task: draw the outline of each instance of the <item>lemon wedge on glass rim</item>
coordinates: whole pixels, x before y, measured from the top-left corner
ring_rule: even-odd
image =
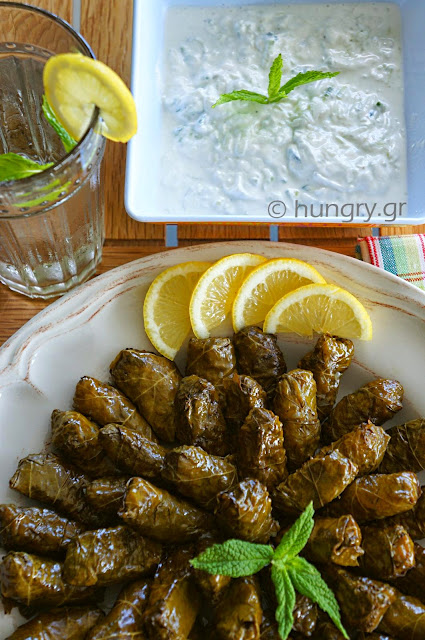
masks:
[[[260,255],[248,253],[228,255],[214,263],[200,278],[194,290],[190,303],[190,319],[195,337],[204,339],[210,337],[211,331],[222,324],[231,312],[234,299],[243,281],[252,269],[262,263],[266,262],[266,258]]]
[[[267,314],[279,299],[291,291],[302,286],[313,283],[325,283],[325,280],[316,269],[307,263],[297,259],[287,258],[277,258],[260,265],[253,270],[244,281],[237,294],[233,304],[232,315],[233,326],[235,333],[246,326],[259,324],[264,321]]]
[[[144,326],[147,335],[152,344],[160,354],[173,360],[191,329],[189,313],[189,306],[193,290],[201,275],[211,266],[211,262],[186,262],[169,268],[162,272],[154,279],[149,288],[145,298],[143,310]]]
[[[372,340],[372,324],[369,314],[361,302],[349,292],[335,285],[329,284],[311,284],[299,288],[289,293],[279,300],[266,316],[263,330],[267,333],[294,333],[304,336],[311,336],[315,333],[327,333],[344,338],[367,340]]]
[[[101,121],[96,131],[112,141],[126,142],[137,132],[137,117],[135,103],[131,93],[121,78],[110,67],[99,61],[78,53],[68,53],[53,56],[47,60],[43,72],[43,82],[47,99],[60,123],[74,139],[80,140],[89,126],[95,106],[99,108]]]

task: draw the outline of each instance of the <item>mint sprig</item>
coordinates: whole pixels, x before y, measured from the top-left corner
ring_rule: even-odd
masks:
[[[300,552],[305,546],[309,538],[314,527],[314,512],[313,503],[311,502],[302,514],[288,531],[286,531],[274,553],[273,563],[278,565],[280,561],[284,565],[289,560],[297,557]]]
[[[0,182],[23,179],[39,173],[54,165],[54,161],[45,164],[39,163],[21,155],[14,153],[0,154]],[[45,95],[43,95],[42,110],[47,121],[54,129],[60,138],[67,153],[71,151],[76,146],[77,142],[71,137],[57,119]]]
[[[290,560],[288,567],[288,571],[289,577],[295,589],[300,593],[319,605],[322,610],[329,615],[336,627],[340,630],[343,635],[346,633],[339,616],[335,617],[334,614],[335,610],[339,610],[338,604],[333,592],[323,580],[319,572],[315,567],[302,557],[297,557]]]
[[[232,539],[220,544],[216,544],[208,548],[199,556],[190,562],[194,568],[203,570],[214,575],[226,575],[235,578],[255,574],[270,563],[274,555],[274,548],[268,545],[251,543],[236,539]]]
[[[289,574],[285,567],[278,568],[276,565],[272,565],[271,576],[275,587],[275,591],[278,604],[275,615],[278,626],[279,635],[284,640],[288,637],[292,629],[294,620],[293,617],[293,612],[296,600],[296,596],[294,586]]]
[[[214,108],[218,105],[233,101],[239,101],[237,100],[255,102],[263,104],[267,104],[269,101],[268,97],[261,94],[246,90],[239,90],[226,94],[222,94],[218,101],[211,107]]]
[[[342,625],[339,606],[333,593],[321,576],[318,570],[299,554],[307,543],[314,526],[314,510],[311,502],[295,523],[284,535],[279,545],[275,550],[269,545],[255,544],[236,539],[228,540],[222,544],[215,544],[207,549],[191,562],[192,566],[214,575],[226,575],[234,578],[252,575],[270,564],[272,578],[275,588],[277,601],[276,618],[281,639],[287,640],[293,625],[293,611],[295,604],[295,591],[310,598],[328,615],[346,639],[350,638]]]
[[[71,185],[71,181],[61,184],[60,180],[57,179],[39,189],[35,193],[27,192],[21,195],[23,199],[19,199],[19,207],[34,207],[46,203],[53,202],[66,194]],[[26,196],[30,199],[25,200]]]
[[[40,173],[54,164],[53,161],[45,164],[40,164],[30,159],[15,153],[7,153],[5,154],[0,154],[0,182],[15,180],[26,178],[38,173]]]
[[[298,74],[281,86],[283,63],[282,55],[280,53],[272,64],[269,73],[268,96],[247,90],[238,90],[223,94],[212,107],[214,108],[222,104],[233,101],[250,101],[262,104],[270,104],[279,102],[288,96],[288,94],[297,87],[327,78],[331,78],[339,74],[339,72],[325,72],[312,70]]]
[[[270,69],[269,75],[268,96],[269,100],[276,98],[279,94],[283,68],[283,61],[282,56],[280,53],[277,58],[274,60]]]
[[[66,153],[68,153],[75,147],[77,143],[74,139],[65,129],[58,120],[54,112],[47,99],[46,95],[43,95],[42,108],[43,114],[47,121],[52,127],[56,132],[63,144]]]

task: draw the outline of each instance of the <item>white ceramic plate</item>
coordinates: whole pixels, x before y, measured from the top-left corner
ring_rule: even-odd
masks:
[[[162,121],[161,108],[161,78],[164,61],[164,25],[168,8],[178,6],[235,6],[273,4],[284,6],[294,4],[340,4],[342,0],[135,0],[134,4],[131,88],[136,101],[139,129],[128,145],[125,198],[127,212],[137,220],[146,222],[219,221],[232,221],[274,223],[267,210],[268,202],[252,215],[219,213],[213,205],[208,213],[200,213],[195,207],[181,208],[177,205],[170,211],[161,206],[159,196],[161,185],[161,173],[160,158]],[[423,224],[425,220],[424,199],[425,146],[425,77],[423,27],[425,20],[425,4],[423,0],[393,0],[400,7],[402,23],[405,111],[408,157],[408,214],[397,218],[397,225]],[[323,220],[311,216],[306,220],[296,216],[289,206],[283,221],[297,223],[320,224]],[[389,217],[374,215],[372,221],[375,225],[390,224]],[[340,223],[341,219],[330,213],[327,223]],[[377,0],[344,0],[346,2],[375,2]],[[347,223],[358,224],[359,220],[355,218]]]
[[[256,252],[269,258],[294,257],[307,261],[316,267],[328,281],[346,288],[362,300],[372,317],[375,338],[369,343],[357,343],[354,363],[345,377],[341,393],[351,392],[375,376],[394,377],[402,383],[406,391],[404,410],[395,417],[397,423],[425,414],[424,374],[425,370],[425,294],[415,287],[374,267],[341,255],[303,246],[268,242],[227,242],[185,248],[153,255],[115,269],[93,280],[51,305],[19,330],[0,350],[0,502],[22,502],[23,498],[8,488],[8,482],[20,458],[42,450],[49,433],[49,417],[54,408],[70,408],[76,383],[84,373],[107,381],[109,364],[120,349],[127,347],[152,349],[143,329],[142,303],[150,282],[163,269],[178,263],[191,260],[214,260],[236,252]],[[291,369],[314,341],[286,335],[279,341]],[[13,629],[18,617],[15,610],[11,616],[0,613],[0,637],[6,637]],[[178,364],[184,365],[183,354]]]

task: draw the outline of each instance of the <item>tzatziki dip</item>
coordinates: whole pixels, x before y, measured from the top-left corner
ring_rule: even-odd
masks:
[[[281,4],[208,7],[182,6],[170,7],[166,18],[162,75],[161,187],[160,192],[161,208],[168,212],[215,212],[228,215],[262,212],[271,201],[314,203],[404,202],[407,198],[406,157],[400,9],[393,3],[353,3],[349,4]],[[266,94],[270,65],[280,53],[283,59],[282,85],[298,73],[310,70],[341,73],[337,76],[296,88],[281,102],[267,105],[237,101],[211,108],[221,95],[241,88]]]

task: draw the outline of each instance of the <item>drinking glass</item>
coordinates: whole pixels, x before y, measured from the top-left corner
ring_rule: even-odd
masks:
[[[0,2],[0,153],[16,152],[40,163],[54,162],[54,166],[28,178],[0,183],[0,281],[12,289],[34,298],[48,298],[61,295],[93,275],[101,258],[104,235],[103,219],[104,211],[102,164],[105,141],[96,131],[99,115],[96,107],[88,130],[72,151],[66,153],[59,137],[44,117],[42,110],[43,86],[43,67],[49,57],[55,54],[77,52],[94,58],[94,54],[83,38],[61,19],[41,9],[15,2]]]

